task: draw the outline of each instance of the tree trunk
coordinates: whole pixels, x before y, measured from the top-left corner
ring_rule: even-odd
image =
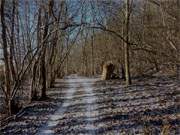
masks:
[[[126,79],[125,76],[125,72],[123,64],[121,64],[121,79],[125,80]]]
[[[36,74],[37,68],[38,60],[36,60],[33,66],[32,71],[31,85],[31,90],[30,101],[37,100],[37,96],[36,85],[35,86],[36,80]]]
[[[54,41],[53,45],[52,45],[50,57],[49,64],[48,68],[49,66],[49,73],[48,78],[49,76],[48,83],[48,87],[52,87],[54,83],[55,80],[54,77],[55,61],[55,50],[57,42],[58,41]]]
[[[130,10],[129,12],[130,8],[130,1],[128,0],[126,0],[126,25],[125,23],[126,27],[126,42],[124,46],[124,48],[125,54],[124,52],[125,58],[125,70],[126,84],[127,86],[131,84],[130,68],[129,57],[129,29],[130,15]]]
[[[91,70],[91,74],[93,77],[95,73],[93,72],[95,71],[94,68],[94,32],[93,30],[93,35],[91,37],[91,50],[92,64]]]
[[[177,28],[175,29],[177,29],[176,33],[177,31],[176,35],[177,33],[176,37],[177,35],[177,80],[180,81],[180,41],[179,37],[180,31],[179,33],[180,27],[180,0],[177,0]]]
[[[3,50],[4,59],[5,69],[5,89],[7,96],[8,113],[8,115],[11,115],[12,110],[11,109],[11,88],[10,84],[11,86],[10,81],[10,67],[8,57],[7,39],[6,30],[5,19],[4,12],[5,0],[1,0],[1,16],[2,32],[2,38],[3,44],[2,42]]]
[[[11,24],[12,22],[11,29],[11,34],[10,41],[11,39],[10,50],[10,64],[11,74],[12,80],[16,80],[16,74],[13,62],[14,60],[14,31],[15,17],[15,13],[16,5],[15,0],[13,0],[13,9],[12,14],[12,18],[11,22],[12,20]]]
[[[46,71],[45,62],[45,58],[46,48],[44,48],[42,53],[41,60],[41,66],[40,64],[41,68],[41,72],[42,82],[41,94],[41,98],[46,98]]]
[[[40,53],[37,58],[37,60],[35,60],[35,62],[32,68],[32,69],[31,73],[32,71],[31,86],[31,90],[30,101],[36,100],[38,97],[36,89],[40,87],[37,85],[41,85],[41,80],[40,65],[39,66],[40,62],[41,53]],[[41,9],[42,11],[41,6],[38,11],[38,15],[37,26],[37,35],[36,33],[37,39],[37,47],[39,47],[40,49],[41,45],[41,38],[42,40],[41,36],[42,37],[41,35],[42,33],[40,28],[42,23],[41,11]]]
[[[49,13],[45,12],[45,18],[44,16],[45,21],[45,25],[43,37],[42,50],[41,58],[39,59],[41,59],[41,63],[40,67],[41,71],[42,82],[41,95],[41,99],[47,98],[46,97],[46,42],[45,40],[47,36],[48,32],[48,14]]]

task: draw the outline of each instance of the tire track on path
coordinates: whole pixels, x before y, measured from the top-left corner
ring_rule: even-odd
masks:
[[[40,129],[39,133],[36,134],[39,135],[52,135],[56,132],[52,129],[57,126],[59,122],[58,120],[62,118],[64,113],[66,112],[68,106],[71,104],[72,100],[69,99],[73,98],[74,93],[75,95],[76,87],[80,84],[76,84],[72,83],[74,84],[70,83],[75,79],[73,79],[69,77],[68,77],[67,81],[70,87],[69,89],[68,87],[67,93],[65,95],[66,98],[63,104],[58,106],[60,107],[59,108],[55,113],[50,116],[48,121],[46,125]]]
[[[91,79],[85,78],[82,83],[82,85],[84,89],[86,95],[89,95],[89,97],[85,97],[83,101],[86,103],[86,113],[85,113],[87,124],[86,122],[85,130],[86,130],[88,134],[93,135],[97,134],[96,133],[97,128],[98,129],[96,125],[95,124],[95,120],[99,119],[98,118],[99,113],[98,110],[96,110],[98,107],[96,103],[97,102],[97,98],[95,93],[94,92],[93,87],[94,83],[98,80],[96,79]]]

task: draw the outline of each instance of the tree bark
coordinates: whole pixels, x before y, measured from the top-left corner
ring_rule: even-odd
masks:
[[[49,69],[49,73],[48,77],[49,75],[48,83],[48,87],[52,87],[54,83],[55,79],[54,78],[55,76],[54,74],[55,70],[54,72],[55,67],[55,63],[56,53],[55,55],[56,52],[55,51],[57,43],[57,33],[55,33],[55,38],[52,44],[52,46],[50,54],[49,62],[49,66],[47,67],[49,67],[48,71]]]
[[[91,37],[91,50],[92,64],[91,70],[91,74],[93,77],[95,73],[93,72],[95,71],[94,68],[95,67],[94,64],[95,63],[94,56],[94,32],[93,30],[93,35]]]
[[[130,10],[129,12],[130,8],[130,0],[126,0],[126,25],[125,23],[126,27],[126,42],[124,46],[125,63],[125,70],[126,84],[127,86],[131,84],[130,68],[129,55],[129,29],[130,15]]]
[[[180,31],[179,33],[180,27],[180,0],[177,0],[177,28],[175,29],[177,29],[176,33],[177,31],[176,35],[177,33],[176,37],[177,35],[177,80],[180,81],[180,35],[179,37]]]
[[[7,99],[8,111],[8,115],[11,115],[12,112],[11,107],[11,88],[10,84],[11,86],[10,81],[10,68],[8,56],[7,38],[6,32],[5,17],[4,9],[5,5],[5,0],[1,0],[1,16],[2,32],[2,36],[1,34],[2,38],[3,44],[2,43],[3,49],[4,62],[5,66],[5,90],[7,94]]]
[[[40,67],[41,71],[42,82],[41,95],[41,99],[47,98],[46,97],[46,42],[44,42],[45,38],[47,37],[48,31],[48,14],[49,13],[45,12],[44,21],[45,19],[45,26],[43,36],[42,51],[41,57],[40,60],[41,58],[41,63]]]
[[[32,74],[31,83],[31,90],[30,101],[37,100],[37,92],[35,82],[36,84],[36,77],[37,67],[38,61],[37,59],[34,63],[32,70]]]
[[[12,14],[12,18],[11,22],[12,20],[11,24],[12,22],[11,27],[11,34],[10,41],[11,39],[10,50],[10,64],[11,74],[12,80],[16,80],[16,74],[13,62],[14,60],[14,53],[15,55],[14,50],[14,31],[15,17],[15,13],[16,5],[15,0],[13,0],[13,5]]]

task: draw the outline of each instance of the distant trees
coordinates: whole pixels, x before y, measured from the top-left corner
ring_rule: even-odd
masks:
[[[164,40],[160,43],[164,44],[165,47],[161,48],[164,52],[163,51],[163,56],[169,60],[172,64],[172,65],[176,65],[176,70],[177,78],[179,78],[179,58],[179,35],[179,11],[180,9],[179,4],[179,0],[165,1],[161,1],[157,2],[155,1],[149,0],[149,3],[158,8],[159,8],[161,16],[162,19],[156,18],[162,23],[159,25],[159,29],[161,25],[162,26],[162,30],[160,34],[162,36],[162,40]],[[159,41],[158,39],[157,42]],[[169,51],[170,50],[172,51]]]
[[[125,69],[127,85],[130,84],[130,76],[140,76],[146,74],[154,74],[159,72],[163,75],[164,74],[174,75],[179,73],[175,73],[177,68],[179,72],[179,55],[178,51],[179,45],[179,37],[178,22],[179,8],[177,8],[178,0],[157,1],[151,0],[143,1],[136,1],[130,0],[128,1],[94,1],[92,10],[97,13],[94,17],[94,21],[92,24],[88,19],[87,22],[92,26],[86,26],[89,28],[93,28],[95,32],[93,42],[94,46],[94,52],[95,73],[100,73],[102,70],[102,63],[106,61],[112,61],[117,64],[116,67],[117,67],[116,72],[119,73]],[[79,48],[83,54],[87,54],[88,61],[86,65],[88,69],[91,69],[91,33],[89,30],[89,35],[87,43],[85,52]],[[74,61],[68,63],[78,66],[81,61]],[[75,55],[77,60],[78,54],[73,53],[71,57],[75,57]],[[126,8],[128,3],[128,9]],[[126,55],[128,51],[129,55]]]

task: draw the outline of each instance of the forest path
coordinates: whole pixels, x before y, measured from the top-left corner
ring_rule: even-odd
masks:
[[[106,135],[133,134],[143,135],[145,131],[153,134],[161,134],[163,127],[170,126],[169,132],[173,135],[180,135],[180,106],[179,102],[180,92],[180,84],[172,78],[158,77],[150,77],[134,80],[134,84],[128,87],[124,87],[123,82],[119,80],[115,80],[101,81],[97,78],[90,78],[73,75],[74,76],[69,76],[63,79],[57,79],[54,88],[47,89],[47,94],[50,99],[46,101],[37,101],[33,102],[26,107],[24,109],[23,113],[15,119],[13,119],[6,125],[0,128],[0,134],[5,135],[78,135]]]
[[[62,120],[66,119],[65,117],[66,113],[67,113],[70,111],[76,112],[76,107],[75,110],[69,110],[71,105],[82,104],[86,105],[85,106],[85,111],[80,112],[81,117],[83,115],[86,125],[84,128],[88,133],[89,134],[95,134],[94,132],[95,126],[93,122],[93,118],[91,121],[91,117],[93,117],[97,116],[98,112],[99,111],[92,111],[97,107],[95,103],[96,99],[95,95],[93,92],[93,85],[97,80],[97,79],[81,77],[74,75],[72,76],[70,76],[65,79],[65,82],[67,82],[69,88],[67,90],[64,96],[64,100],[63,103],[58,105],[59,108],[52,114],[50,115],[48,120],[46,124],[41,128],[37,134],[38,135],[51,135],[55,134],[56,130],[56,129],[61,121]]]

